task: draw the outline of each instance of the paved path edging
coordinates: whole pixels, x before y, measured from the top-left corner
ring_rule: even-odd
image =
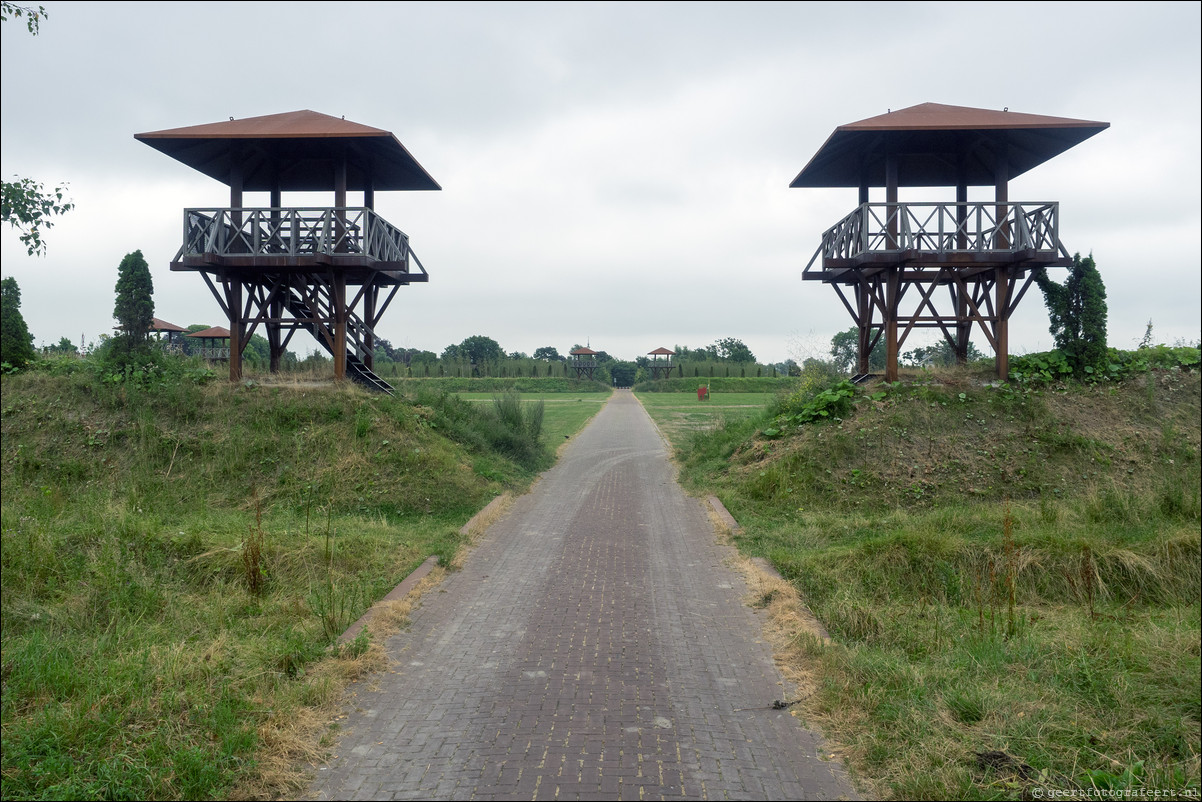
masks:
[[[709,495],[706,500],[714,514],[733,537],[742,533],[741,527],[717,497],[713,495]],[[799,612],[802,618],[817,635],[824,641],[830,641],[829,632],[808,606],[799,601]],[[749,557],[748,560],[759,570],[771,578],[787,582],[771,562],[761,557]]]
[[[378,605],[400,600],[406,597],[422,579],[426,577],[440,562],[438,555],[432,555],[378,602],[371,607],[338,638],[338,643],[343,644],[349,643],[364,629],[375,613]],[[496,497],[470,519],[459,531],[464,535],[470,534],[480,520],[488,516],[508,499],[507,494]]]

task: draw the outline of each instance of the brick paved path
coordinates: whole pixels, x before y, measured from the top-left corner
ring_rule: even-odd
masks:
[[[655,425],[629,391],[619,391],[564,452],[558,464],[492,528],[461,570],[424,596],[409,628],[387,643],[397,672],[380,676],[376,690],[359,689],[335,758],[316,773],[315,796],[325,799],[816,799],[856,798],[838,766],[818,758],[818,741],[785,712],[762,709],[789,695],[759,634],[759,622],[743,602],[745,587],[723,560],[730,553],[716,544],[712,525],[697,501],[682,495]]]

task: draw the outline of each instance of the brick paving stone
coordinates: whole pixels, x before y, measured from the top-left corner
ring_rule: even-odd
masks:
[[[356,686],[336,756],[317,769],[310,795],[322,799],[857,799],[840,766],[820,760],[820,740],[785,712],[765,709],[787,694],[754,614],[741,602],[747,588],[727,563],[730,548],[719,544],[701,504],[680,491],[661,436],[629,391],[618,391],[533,489],[493,526],[460,571],[448,575],[438,592],[426,593],[407,628],[386,643],[395,671]]]

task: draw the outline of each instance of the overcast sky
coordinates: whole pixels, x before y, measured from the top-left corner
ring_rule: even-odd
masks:
[[[855,207],[857,191],[789,189],[788,185],[837,126],[925,102],[1110,122],[1112,127],[1010,183],[1011,201],[1061,201],[1061,238],[1070,252],[1093,253],[1108,289],[1110,344],[1134,348],[1151,318],[1157,341],[1195,340],[1202,328],[1200,245],[1200,7],[1198,2],[1172,3],[212,3],[44,3],[49,15],[35,38],[16,20],[2,25],[2,173],[68,185],[75,209],[46,234],[48,256],[28,257],[12,229],[0,235],[3,275],[18,279],[25,319],[38,345],[110,332],[117,267],[125,253],[141,248],[153,271],[157,316],[178,325],[226,323],[199,276],[167,269],[180,243],[184,207],[228,205],[228,188],[132,138],[137,133],[305,109],[392,131],[444,190],[377,194],[376,210],[407,233],[431,281],[401,289],[378,329],[393,345],[433,350],[482,333],[512,352],[585,343],[628,360],[660,346],[703,346],[725,337],[740,337],[763,362],[818,355],[852,321],[829,286],[800,278],[824,231]],[[1027,296],[1010,326],[1013,354],[1052,347],[1042,298],[1036,290]],[[914,191],[902,200],[955,200],[952,191]],[[303,354],[314,346],[298,336],[293,345]]]

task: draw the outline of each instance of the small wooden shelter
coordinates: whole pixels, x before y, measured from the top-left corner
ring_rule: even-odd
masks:
[[[570,352],[570,358],[567,364],[574,369],[576,374],[576,378],[586,378],[590,380],[594,380],[594,373],[598,364],[596,357],[598,353],[586,346],[575,349]]]
[[[165,333],[168,344],[173,344],[177,342],[178,336],[185,334],[187,329],[154,317],[150,329],[160,341]]]
[[[838,127],[789,186],[859,188],[859,206],[823,234],[822,242],[803,272],[803,279],[830,283],[852,316],[859,330],[857,373],[868,374],[868,355],[882,337],[886,347],[886,381],[897,380],[899,350],[914,328],[938,328],[955,350],[959,361],[965,361],[972,327],[977,323],[995,353],[997,376],[1008,377],[1008,320],[1032,282],[1036,268],[1070,266],[1072,257],[1059,239],[1059,203],[1009,200],[1008,181],[1109,127],[1108,123],[926,103]],[[955,187],[955,202],[900,203],[899,187]],[[995,199],[986,203],[968,203],[968,186],[992,186]],[[870,203],[870,187],[885,187],[885,202]]]
[[[271,371],[277,371],[286,348],[297,329],[307,330],[333,357],[335,378],[351,378],[371,388],[390,391],[390,386],[373,373],[375,328],[400,286],[429,279],[426,271],[409,246],[409,236],[374,212],[377,190],[440,190],[439,186],[391,132],[306,110],[139,134],[135,138],[230,187],[230,207],[184,209],[183,244],[171,264],[171,270],[199,272],[229,320],[230,380],[241,378],[242,353],[251,334],[262,325],[269,343]],[[325,207],[285,207],[281,197],[284,192],[332,192],[332,205]],[[244,193],[268,192],[268,204],[262,208],[245,205]],[[348,192],[362,192],[362,206],[348,206]]]
[[[672,370],[677,366],[672,361],[675,352],[663,347],[654,350],[648,354],[651,358],[650,368],[653,380],[669,378]]]
[[[200,341],[199,349],[196,353],[206,359],[213,361],[225,361],[231,359],[231,331],[223,327],[211,327],[199,331],[187,334],[186,336]]]

